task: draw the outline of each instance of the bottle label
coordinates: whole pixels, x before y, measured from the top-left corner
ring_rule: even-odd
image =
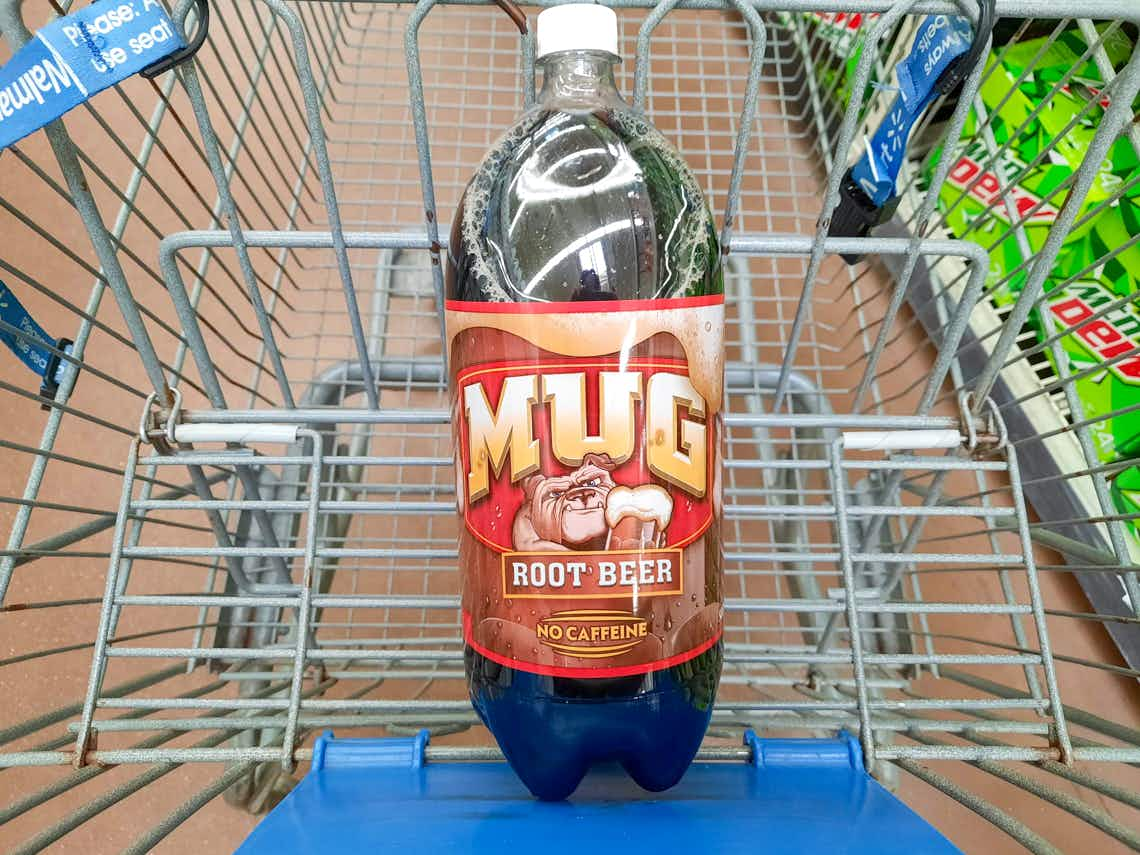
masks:
[[[486,657],[509,667],[552,676],[613,677],[642,673],[685,662],[715,645],[722,632],[719,435],[723,382],[723,296],[663,300],[536,304],[447,302],[457,462],[457,498],[463,522],[459,552],[465,642]]]

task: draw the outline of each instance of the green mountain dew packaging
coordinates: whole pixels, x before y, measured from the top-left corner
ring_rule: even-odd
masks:
[[[986,246],[990,259],[987,292],[992,308],[1010,307],[1024,287],[1034,258],[1044,245],[1109,104],[1104,78],[1095,64],[1084,59],[1089,45],[1075,26],[1053,37],[1054,24],[1037,26],[999,19],[993,29],[993,46],[979,96],[983,108],[971,110],[946,181],[937,190],[942,232]],[[1027,380],[1049,383],[1063,360],[1073,383],[1100,463],[1116,463],[1110,491],[1117,512],[1130,520],[1125,541],[1134,558],[1140,560],[1140,353],[1140,248],[1130,245],[1140,233],[1140,164],[1128,138],[1117,140],[1099,166],[1090,190],[1045,283],[1044,292],[1025,329],[1039,343],[1058,340],[1032,361]],[[852,96],[850,82],[865,42],[850,30],[852,15],[801,15],[792,22],[798,34],[807,34],[823,96],[840,112]],[[1092,545],[1103,540],[1067,523],[1096,512],[1081,499],[1039,484],[1026,484],[1027,495],[1043,518],[1060,523],[1060,531]],[[957,105],[953,94],[933,105],[928,128],[916,130],[905,155],[918,174],[921,193],[940,157],[940,126]],[[1095,610],[1108,614],[1131,614],[1119,576],[1076,573]],[[1119,72],[1131,55],[1137,30],[1101,27],[1098,38],[1109,64]],[[891,80],[907,46],[907,17],[880,49]],[[1140,640],[1126,625],[1107,625],[1127,662],[1140,662]],[[1014,402],[1028,390],[1019,384],[1001,392]],[[1038,460],[1043,474],[1067,462]],[[879,97],[867,112],[867,124],[875,126]],[[990,329],[992,312],[981,312],[979,328]],[[1058,389],[1051,397],[1065,410],[1066,401]],[[894,222],[891,233],[905,232],[905,223]],[[1033,418],[1015,420],[1033,430]]]
[[[1061,345],[1088,421],[1130,406],[1140,407],[1140,355],[1122,356],[1140,345],[1140,310],[1127,299],[1140,289],[1140,246],[1126,246],[1140,228],[1140,164],[1129,140],[1124,136],[1115,143],[1100,168],[1072,230],[1045,285],[1045,297],[1029,320],[1039,339],[1067,329]],[[1047,39],[1031,39],[995,49],[980,95],[988,114],[1005,179],[1013,185],[1012,203],[1033,254],[1042,247],[1063,204],[1072,175],[1080,165],[1106,108],[1103,78],[1092,60],[1082,61],[1088,44],[1075,27],[1049,44]],[[978,114],[971,112],[964,131],[965,147],[940,191],[939,206],[951,234],[991,247],[989,281],[992,301],[999,306],[1014,302],[1030,270],[1011,225],[1006,205],[998,202],[1000,182],[990,154],[979,134]],[[1102,462],[1140,455],[1140,409],[1092,425],[1093,439]],[[1102,30],[1107,58],[1118,69],[1131,55],[1132,40],[1119,30]],[[926,161],[932,171],[937,152]]]
[[[815,75],[824,94],[832,103],[842,107],[846,105],[850,94],[850,85],[864,45],[866,31],[863,25],[878,17],[878,13],[817,12],[796,13],[778,12],[782,25],[790,28],[794,27],[793,18],[797,18],[801,21],[808,37],[825,44],[831,56],[823,56],[817,48],[812,48],[815,64]]]
[[[1081,33],[1072,28],[1049,45],[1047,38],[1024,41],[1000,47],[990,59],[988,73],[979,93],[987,111],[1005,178],[1014,185],[1011,195],[1018,220],[1022,220],[1031,251],[1036,252],[1044,242],[1064,200],[1068,181],[1083,159],[1104,112],[1103,81],[1093,61],[1079,62],[1088,49]],[[1028,273],[1004,204],[998,204],[1000,180],[979,131],[978,115],[970,112],[963,134],[966,144],[940,193],[940,205],[951,233],[988,245],[998,242],[991,251],[991,282],[1010,279],[994,297],[1000,305],[1016,296]],[[1140,231],[1140,186],[1133,187],[1091,219],[1083,216],[1116,195],[1137,174],[1138,160],[1129,140],[1123,137],[1116,142],[1099,171],[1053,275],[1060,281],[1071,277]],[[1140,260],[1140,248],[1132,247],[1108,263],[1103,284],[1121,296],[1131,293],[1130,283],[1116,281]],[[1118,67],[1130,57],[1132,41],[1116,29],[1103,40],[1108,60]],[[927,158],[931,170],[937,157]],[[1066,78],[1061,90],[1049,95]]]
[[[1049,34],[1012,42],[999,24],[980,95],[998,152],[999,176],[976,110],[969,113],[963,133],[963,147],[939,193],[939,209],[951,234],[988,247],[991,260],[987,289],[995,306],[1011,305],[1024,285],[1032,262],[1023,253],[1011,224],[1021,221],[1031,256],[1041,249],[1058,215],[1074,172],[1080,166],[1107,106],[1104,77],[1090,57],[1085,38],[1075,26],[1050,41]],[[1028,320],[1039,341],[1067,329],[1061,348],[1076,387],[1101,462],[1137,458],[1138,468],[1128,470],[1137,487],[1127,493],[1140,499],[1140,355],[1124,356],[1140,345],[1140,308],[1129,299],[1140,290],[1140,245],[1127,245],[1140,231],[1140,163],[1129,139],[1123,136],[1110,148],[1046,283],[1044,299]],[[817,74],[834,103],[845,105],[850,95],[850,82],[863,46],[862,16],[840,13],[806,13],[799,16],[809,35],[827,44],[832,58],[818,60]],[[1135,33],[1104,25],[1098,31],[1108,60],[1118,71],[1131,55]],[[1003,179],[1012,185],[1013,222],[999,192]],[[936,149],[923,158],[928,179],[941,152]],[[1121,512],[1137,512],[1135,502],[1125,511],[1123,491],[1114,491]],[[1137,410],[1097,422],[1106,414],[1132,407]],[[950,115],[945,106],[936,119]]]
[[[1121,513],[1140,515],[1140,467],[1131,466],[1118,474],[1112,481],[1111,491],[1114,503]]]

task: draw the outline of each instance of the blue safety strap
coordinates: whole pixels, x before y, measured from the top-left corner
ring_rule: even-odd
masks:
[[[72,343],[66,339],[57,339],[51,336],[37,323],[4,282],[0,282],[0,339],[22,362],[42,379],[40,394],[46,398],[54,398],[55,392],[65,376],[70,363],[60,358],[59,352],[71,355]]]
[[[899,92],[860,159],[851,170],[854,179],[876,207],[882,207],[894,194],[899,170],[904,159],[909,135],[926,106],[947,89],[940,82],[944,74],[958,58],[970,51],[973,37],[969,19],[959,16],[931,15],[921,23],[910,53],[897,67]]]
[[[99,92],[151,66],[186,46],[163,6],[156,0],[98,0],[78,11],[57,19],[38,31],[0,70],[0,149],[5,148],[63,115]]]

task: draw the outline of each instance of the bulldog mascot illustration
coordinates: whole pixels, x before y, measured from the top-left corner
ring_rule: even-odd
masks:
[[[608,454],[586,454],[578,468],[563,476],[531,475],[522,482],[525,499],[514,520],[512,537],[515,550],[527,552],[654,548],[664,545],[664,533],[672,514],[672,500],[664,489],[653,484],[630,488],[617,485],[611,475],[614,465]]]
[[[565,476],[530,475],[522,483],[525,499],[514,520],[512,534],[515,550],[528,552],[601,549],[605,547],[609,529],[606,518],[606,503],[610,492],[616,485],[610,474],[614,466],[609,455],[589,453],[585,455],[580,466]]]

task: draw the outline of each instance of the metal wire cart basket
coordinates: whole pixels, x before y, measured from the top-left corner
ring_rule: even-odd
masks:
[[[3,551],[0,555],[0,844],[5,849],[229,851],[341,737],[385,737],[431,770],[499,757],[466,698],[457,606],[455,487],[441,339],[441,246],[461,190],[484,151],[534,96],[533,37],[483,0],[321,2],[274,0],[184,0],[173,17],[206,40],[193,58],[151,80],[134,76],[0,154],[0,297],[17,300],[52,337],[58,384],[45,384],[0,350]],[[759,765],[766,737],[852,739],[841,750],[961,848],[976,852],[1140,849],[1140,628],[1134,476],[1132,364],[1140,360],[1140,123],[1140,7],[1132,0],[997,0],[989,27],[975,1],[617,0],[623,32],[622,88],[678,147],[703,183],[724,237],[729,326],[725,440],[726,667],[700,768]],[[897,67],[927,15],[967,15],[984,49],[960,86],[926,109],[909,140],[895,211],[866,237],[828,237],[849,170],[889,112]],[[0,0],[1,62],[69,5]],[[0,314],[6,344],[33,335]],[[717,820],[728,836],[744,816],[738,803]]]

